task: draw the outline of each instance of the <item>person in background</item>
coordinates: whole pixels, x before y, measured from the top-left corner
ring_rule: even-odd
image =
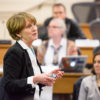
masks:
[[[80,90],[79,95],[79,96],[78,100],[100,100],[100,51],[99,51],[95,53],[93,59],[93,71],[92,72],[93,74],[84,78],[82,81]]]
[[[93,51],[93,55],[95,55],[95,53],[100,51],[100,46],[98,46],[94,48]]]
[[[79,93],[82,80],[87,76],[83,76],[81,77],[74,83],[73,92],[73,99],[71,100],[78,100]],[[93,68],[93,64],[90,64],[86,66],[87,68],[86,67],[86,72],[91,73]],[[94,55],[98,52],[100,52],[100,46],[98,46],[94,48],[93,51],[93,55]],[[89,65],[90,65],[90,66],[89,67]]]
[[[45,41],[44,40],[42,44],[38,49],[37,56],[40,64],[45,65],[59,65],[62,57],[64,57],[74,55],[78,55],[78,48],[76,47],[74,42],[65,38],[66,32],[65,34],[66,30],[66,26],[63,20],[61,19],[55,18],[51,20],[48,26],[48,32],[49,40]]]
[[[2,86],[4,90],[4,94],[1,92],[0,96],[3,96],[4,98],[0,100],[40,100],[40,97],[43,85],[44,86],[50,86],[54,84],[55,80],[62,77],[63,73],[63,72],[59,71],[62,69],[57,69],[47,74],[43,73],[42,74],[42,70],[37,60],[36,55],[32,46],[32,42],[38,38],[38,35],[36,23],[36,19],[30,14],[25,12],[22,12],[18,13],[9,18],[7,22],[7,27],[10,35],[15,41],[16,39],[16,43],[10,48],[9,49],[6,54],[5,54],[3,67],[4,73],[0,83],[0,86]],[[50,77],[52,74],[56,74],[56,78]]]
[[[44,27],[48,27],[48,26],[50,22],[53,18],[59,18],[63,20],[64,20],[65,23],[67,28],[66,35],[67,38],[72,40],[81,39],[86,39],[86,38],[84,34],[80,28],[77,23],[72,20],[68,18],[67,19],[66,9],[64,5],[60,3],[56,3],[58,4],[54,4],[53,9],[52,7],[53,13],[53,17],[51,17],[45,20],[44,25]],[[41,32],[40,37],[42,40],[47,40],[48,39],[47,36],[49,34],[46,33],[42,34]],[[46,31],[47,30],[43,31],[46,32]]]

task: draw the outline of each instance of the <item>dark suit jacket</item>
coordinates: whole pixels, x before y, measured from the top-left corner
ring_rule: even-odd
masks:
[[[81,77],[74,83],[73,92],[72,100],[78,100],[80,88],[82,80],[86,77],[84,76]]]
[[[86,39],[85,35],[84,34],[78,25],[78,24],[71,20],[72,19],[67,18],[66,17],[65,22],[67,29],[66,35],[69,40],[82,39]],[[47,33],[44,33],[44,31],[41,35],[41,32],[39,38],[44,39],[42,40],[47,40],[48,38]],[[52,17],[48,18],[44,23],[44,27],[46,27],[50,24],[48,23],[54,18]],[[47,32],[46,29],[45,32]]]
[[[6,95],[4,100],[33,100],[34,92],[35,92],[35,88],[34,87],[33,89],[31,84],[27,84],[27,77],[32,76],[34,76],[34,73],[31,63],[29,56],[26,50],[24,49],[16,42],[7,52],[4,58],[4,67],[3,65],[4,70],[4,74],[1,80],[1,83],[0,84],[3,90],[4,94],[0,94],[1,96]],[[38,84],[40,89],[41,92],[41,90],[42,84]],[[40,67],[39,65],[39,67],[42,74],[42,71]],[[27,98],[29,99],[26,99]]]

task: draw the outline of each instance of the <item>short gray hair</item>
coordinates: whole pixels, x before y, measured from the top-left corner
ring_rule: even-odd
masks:
[[[54,21],[55,22],[59,25],[58,26],[64,30],[65,33],[67,30],[66,24],[65,24],[64,20],[57,18],[53,18],[50,22]]]

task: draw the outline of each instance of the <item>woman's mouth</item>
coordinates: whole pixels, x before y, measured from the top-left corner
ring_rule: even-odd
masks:
[[[36,31],[35,33],[31,34],[33,35],[37,35]]]

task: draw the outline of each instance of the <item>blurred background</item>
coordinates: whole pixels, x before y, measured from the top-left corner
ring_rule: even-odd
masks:
[[[87,2],[87,0],[0,0],[0,39],[6,40],[10,39],[11,41],[11,39],[7,31],[6,26],[6,21],[9,17],[15,13],[19,12],[20,11],[25,11],[30,13],[36,17],[38,24],[38,25],[42,25],[45,20],[46,19],[51,16],[52,16],[52,8],[53,4],[58,3],[63,3],[67,9],[67,15],[68,17],[74,19],[75,21],[75,19],[72,12],[71,8],[74,3],[81,2]],[[94,0],[88,0],[88,2],[94,2]]]

